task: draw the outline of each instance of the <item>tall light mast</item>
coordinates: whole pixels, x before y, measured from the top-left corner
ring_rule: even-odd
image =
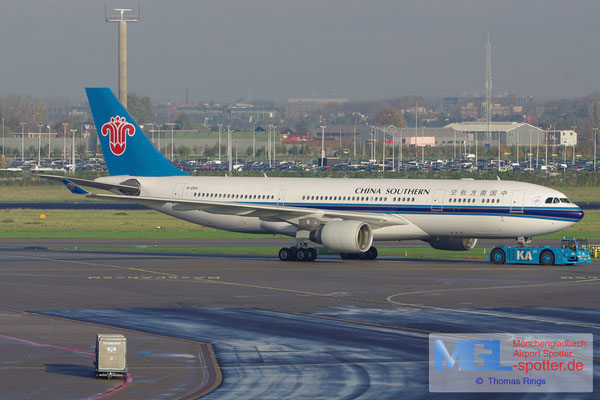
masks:
[[[105,18],[106,22],[118,22],[118,79],[119,85],[118,89],[119,95],[119,99],[124,108],[127,109],[127,22],[139,22],[139,5],[138,8],[138,15],[126,16],[125,13],[133,11],[132,9],[124,8],[117,8],[113,10],[119,14],[117,15],[109,16],[106,12],[106,4],[105,7]]]
[[[487,127],[487,140],[489,144],[491,140],[490,128],[491,116],[491,100],[492,84],[491,61],[491,46],[490,37],[488,33],[488,39],[486,49],[486,61],[485,84],[485,98],[486,108],[485,112]]]

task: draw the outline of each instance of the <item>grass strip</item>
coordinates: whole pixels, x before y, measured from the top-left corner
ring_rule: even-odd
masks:
[[[153,211],[130,211],[92,210],[17,210],[0,210],[0,239],[5,238],[27,239],[50,238],[64,239],[75,238],[122,239],[209,239],[250,238],[276,238],[282,236],[269,234],[252,234],[224,231],[201,226]]]
[[[204,247],[144,247],[140,246],[124,247],[81,246],[74,247],[51,247],[51,249],[60,250],[103,251],[126,252],[163,252],[167,253],[232,254],[257,254],[274,255],[278,254],[280,247],[214,247],[210,246]],[[434,258],[438,257],[464,259],[464,258],[487,259],[488,249],[478,248],[462,252],[437,250],[429,248],[378,248],[379,255],[390,255],[412,257],[425,257]],[[336,255],[339,253],[331,252],[323,248],[317,248],[319,254]]]

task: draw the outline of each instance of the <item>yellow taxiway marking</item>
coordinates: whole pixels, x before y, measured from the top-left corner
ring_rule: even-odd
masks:
[[[193,280],[194,282],[218,284],[232,286],[245,287],[290,293],[313,296],[330,299],[341,299],[354,301],[371,302],[382,304],[389,304],[387,301],[374,299],[346,296],[334,295],[330,293],[321,293],[302,290],[275,287],[271,286],[259,285],[240,283],[218,280],[196,279],[198,280]]]
[[[132,275],[124,276],[126,275],[112,276],[101,275],[99,276],[88,276],[87,279],[90,280],[143,280],[151,280],[174,281],[181,282],[179,281],[200,280],[216,280],[220,279],[220,276],[189,276],[185,275],[177,276],[179,275],[163,276],[130,276]]]
[[[409,292],[398,293],[388,297],[388,299],[400,296],[419,294],[430,293],[445,292],[462,291],[481,290],[504,289],[523,288],[542,287],[555,286],[559,286],[567,284],[584,283],[588,283],[600,281],[600,279],[595,277],[591,279],[557,282],[551,282],[532,284],[511,285],[497,286],[473,287],[456,288],[448,289],[437,289],[425,290]]]
[[[389,300],[390,303],[401,306],[419,309],[426,309],[466,314],[490,316],[501,318],[522,320],[540,322],[558,325],[575,326],[596,329],[600,329],[600,325],[553,320],[535,317],[530,315],[526,316],[522,316],[498,313],[489,311],[477,310],[453,309],[441,307],[423,305],[421,304],[414,304],[397,302],[393,300]]]
[[[21,268],[0,268],[0,271],[54,271],[88,271],[91,269],[85,268],[79,268],[75,267],[71,268],[33,268],[23,267]]]
[[[203,279],[193,280],[194,282],[207,283],[219,284],[233,286],[245,287],[290,293],[313,296],[329,299],[342,299],[351,301],[370,302],[380,304],[389,304],[389,302],[384,300],[365,298],[350,296],[345,296],[335,295],[331,293],[321,293],[302,290],[275,287],[271,286],[247,284],[218,280],[213,280],[211,281]]]
[[[47,274],[28,274],[8,273],[0,273],[0,276],[15,276],[36,277],[44,277],[73,278],[80,278],[83,276],[79,275],[67,275]]]
[[[43,257],[25,256],[20,256],[18,257],[37,260],[48,261],[60,262],[74,264],[83,265],[87,265],[99,267],[121,269],[153,274],[169,276],[178,276],[175,274],[149,270],[141,268],[129,267],[111,264],[96,263],[92,262],[81,261],[61,259],[60,260],[52,258]]]
[[[196,282],[200,282],[217,284],[233,286],[246,287],[252,288],[269,290],[276,291],[288,292],[292,293],[324,297],[332,297],[321,293],[305,291],[292,289],[280,288],[270,286],[258,285],[239,283],[224,281],[217,281],[213,280],[211,281],[202,279],[200,280],[195,280]]]
[[[365,298],[350,296],[345,296],[335,295],[331,293],[321,293],[302,290],[275,287],[271,286],[248,284],[232,282],[220,280],[213,280],[211,281],[203,279],[193,280],[194,282],[218,284],[225,285],[267,290],[290,293],[313,296],[329,299],[341,299],[351,301],[368,302],[380,304],[388,304],[390,303],[384,300]]]

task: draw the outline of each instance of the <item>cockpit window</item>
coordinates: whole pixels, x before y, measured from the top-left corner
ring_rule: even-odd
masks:
[[[560,198],[560,201],[563,203],[571,203],[569,199],[567,198]]]
[[[557,198],[554,198],[553,200],[553,204],[554,202],[555,204],[560,202],[561,201]]]
[[[554,198],[550,197],[546,199],[545,202],[546,204],[550,204],[553,203],[553,199]]]

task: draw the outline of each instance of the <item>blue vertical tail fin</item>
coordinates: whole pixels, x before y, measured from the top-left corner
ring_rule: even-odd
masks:
[[[86,88],[86,92],[95,123],[109,175],[161,176],[187,175],[172,164],[154,147],[134,120],[117,99],[109,88]]]

